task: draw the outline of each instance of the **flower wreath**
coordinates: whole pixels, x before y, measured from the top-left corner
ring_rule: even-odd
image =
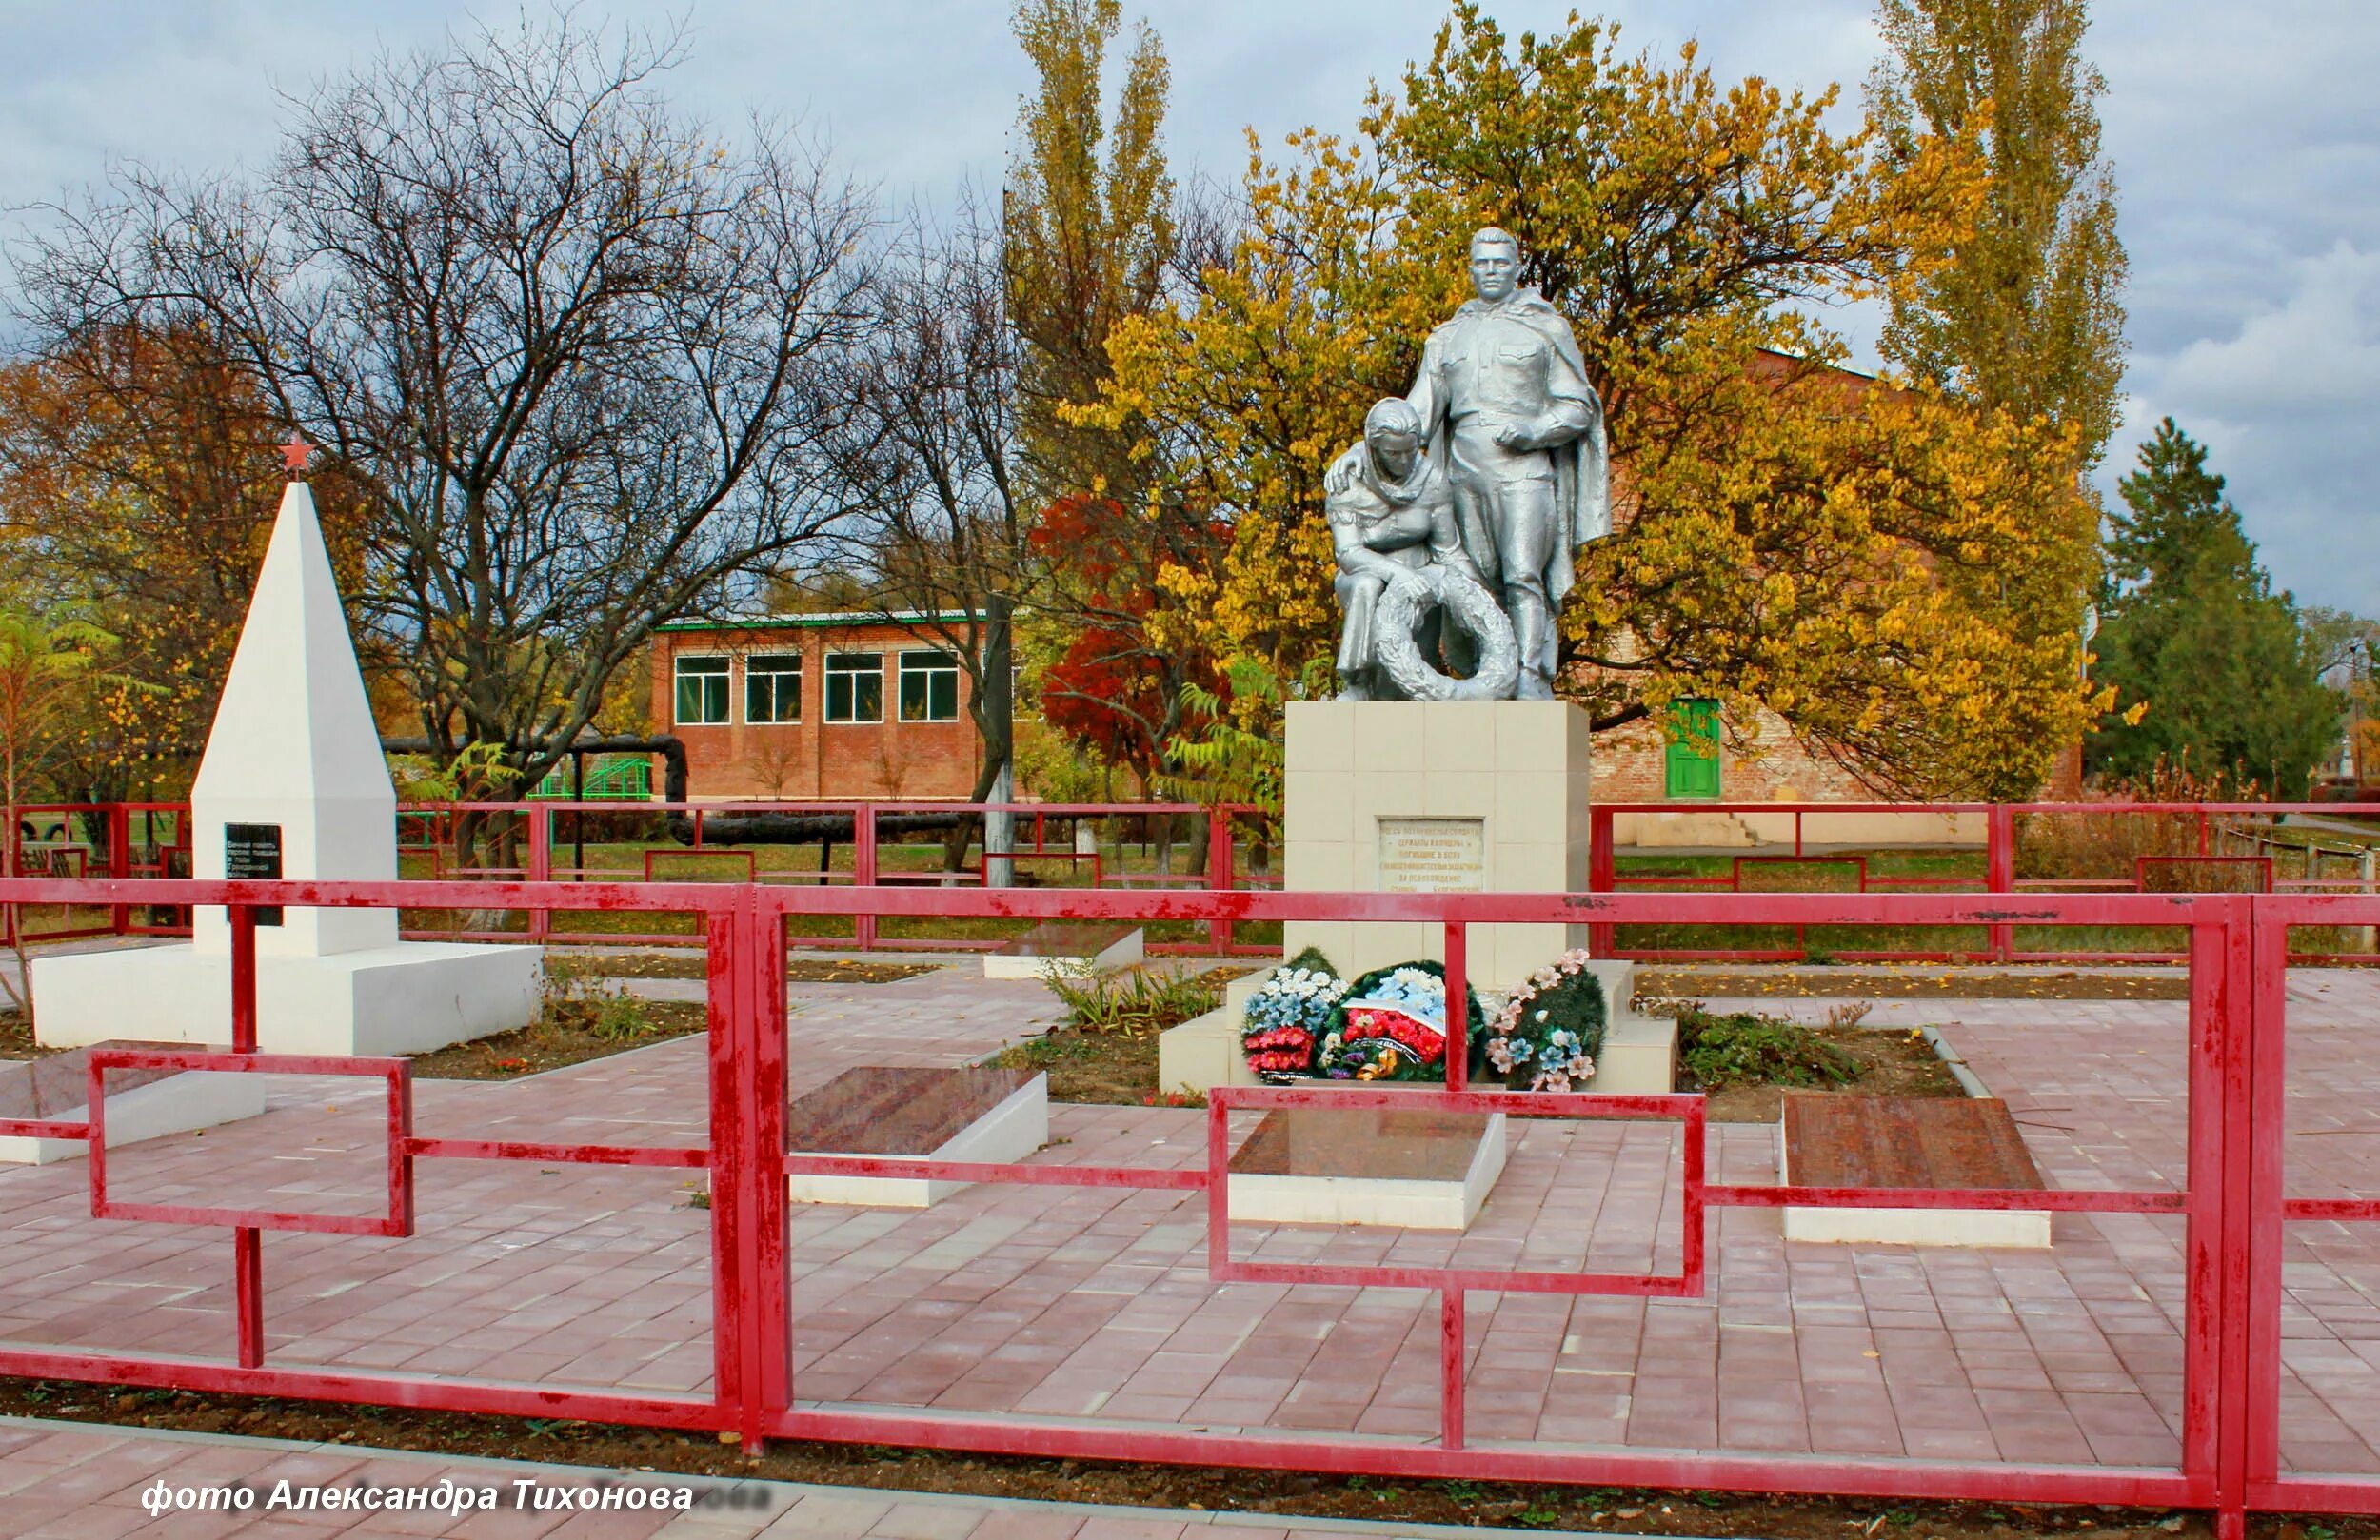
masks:
[[[1603,1045],[1609,1011],[1599,980],[1588,968],[1588,955],[1583,949],[1569,951],[1530,976],[1491,1017],[1484,1047],[1487,1060],[1516,1089],[1566,1092],[1596,1075],[1595,1056]]]
[[[1303,1078],[1314,1071],[1317,1043],[1346,986],[1327,958],[1317,949],[1307,948],[1273,974],[1247,1000],[1242,1030],[1242,1051],[1250,1067],[1266,1081],[1280,1082]]]
[[[1315,1062],[1319,1074],[1334,1078],[1413,1080],[1440,1080],[1444,1076],[1446,1000],[1442,965],[1433,961],[1415,961],[1372,971],[1350,983],[1333,1010]],[[1468,993],[1467,1022],[1474,1037],[1479,1032],[1484,1011],[1476,991]]]

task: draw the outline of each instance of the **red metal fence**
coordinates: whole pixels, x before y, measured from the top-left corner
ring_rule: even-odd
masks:
[[[1600,803],[1590,810],[1589,892],[1766,892],[1768,873],[1833,873],[1832,891],[2038,894],[2235,891],[2354,894],[2380,891],[2380,803]],[[1996,922],[1923,947],[1891,934],[1853,935],[1820,949],[1801,926],[1755,944],[1727,944],[1676,929],[1621,935],[1614,924],[1595,925],[1589,945],[1597,956],[1675,961],[1801,961],[1817,953],[1836,961],[2181,962],[2184,954],[2136,927],[2117,927],[2060,946],[2013,923]],[[1758,841],[1759,854],[1694,846],[1671,850],[1647,839],[1665,821],[1716,819],[1737,824],[1735,839]],[[2380,962],[2380,938],[2360,929],[2292,956],[2300,960]],[[2285,816],[2370,822],[2351,837],[2315,826],[2290,826],[2316,848],[2279,836]],[[1935,868],[1888,874],[1879,868],[1894,863]]]
[[[231,1228],[237,1330],[227,1355],[168,1357],[17,1346],[0,1347],[0,1373],[736,1432],[749,1450],[783,1437],[902,1444],[1011,1454],[1129,1459],[1394,1475],[2210,1509],[2233,1537],[2251,1510],[2380,1512],[2380,1476],[2283,1473],[2280,1452],[2281,1242],[2286,1224],[2380,1222],[2380,1200],[2291,1197],[2284,1157],[2288,929],[2380,923],[2380,898],[2314,896],[1960,895],[1395,895],[790,887],[709,883],[568,884],[84,881],[50,879],[0,882],[0,902],[123,906],[196,902],[232,905],[232,1054],[95,1054],[89,1120],[0,1121],[0,1135],[98,1139],[101,1080],[111,1067],[148,1064],[358,1076],[379,1086],[390,1142],[386,1212],[347,1224],[358,1234],[409,1234],[421,1163],[458,1160],[626,1165],[706,1172],[710,1194],[713,1392],[682,1396],[275,1365],[266,1352],[260,1231],[319,1219],[268,1211],[130,1207],[106,1194],[104,1159],[89,1162],[94,1214]],[[1226,1088],[1211,1096],[1204,1167],[975,1162],[787,1153],[786,921],[818,914],[948,918],[1417,921],[1442,927],[1455,1040],[1461,1040],[1467,930],[1478,923],[2177,927],[2188,936],[2188,1162],[2178,1190],[1877,1190],[1718,1184],[1706,1179],[1702,1097],[1473,1091],[1455,1054],[1446,1088]],[[1475,1291],[1696,1297],[1707,1292],[1709,1210],[1791,1204],[2170,1215],[2183,1222],[2186,1281],[2180,1458],[2173,1466],[2080,1466],[1566,1447],[1468,1439],[1464,1295]],[[1434,1291],[1442,1296],[1438,1435],[1423,1441],[1101,1423],[1024,1413],[990,1417],[803,1401],[794,1371],[789,1173],[1206,1193],[1212,1277]],[[426,1137],[413,1131],[404,1060],[281,1059],[257,1053],[253,905],[493,906],[545,913],[585,908],[694,914],[707,944],[709,1142],[703,1149]],[[1553,1273],[1417,1266],[1347,1267],[1236,1260],[1230,1253],[1226,1188],[1234,1110],[1329,1104],[1537,1116],[1675,1121],[1681,1126],[1682,1253],[1676,1273]]]

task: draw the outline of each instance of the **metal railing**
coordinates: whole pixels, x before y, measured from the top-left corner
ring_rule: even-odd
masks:
[[[1394,895],[779,886],[745,883],[218,882],[23,879],[0,883],[0,902],[119,906],[194,902],[230,906],[231,1051],[95,1050],[89,1118],[0,1121],[0,1135],[97,1141],[104,1136],[103,1078],[114,1067],[354,1075],[381,1087],[389,1150],[386,1209],[343,1222],[358,1237],[410,1234],[421,1163],[458,1160],[640,1166],[705,1172],[710,1188],[711,1393],[673,1395],[280,1364],[267,1352],[260,1237],[266,1228],[330,1228],[317,1215],[257,1209],[130,1207],[107,1191],[105,1160],[89,1163],[94,1215],[230,1228],[237,1320],[228,1354],[167,1356],[75,1348],[0,1346],[0,1373],[735,1432],[748,1451],[780,1437],[902,1444],[996,1453],[1163,1461],[1430,1477],[2205,1508],[2233,1538],[2252,1509],[2380,1512],[2380,1477],[2282,1472],[2279,1355],[2282,1227],[2297,1221],[2380,1223],[2380,1199],[2292,1199],[2286,1191],[2283,1128],[2289,928],[2380,924],[2380,899],[2347,896],[1825,894]],[[2174,926],[2188,937],[2187,1168],[2177,1189],[1971,1190],[1835,1188],[1711,1182],[1704,1168],[1704,1102],[1698,1095],[1537,1094],[1471,1088],[1457,1052],[1444,1087],[1219,1089],[1209,1099],[1202,1166],[956,1161],[788,1152],[785,971],[788,921],[826,914],[887,918],[1418,922],[1438,928],[1448,977],[1449,1041],[1464,1041],[1468,933],[1478,924]],[[1470,1438],[1464,1297],[1480,1291],[1694,1298],[1709,1290],[1711,1210],[1797,1205],[2169,1215],[2183,1225],[2184,1301],[2179,1459],[2171,1465],[2076,1465],[1596,1447]],[[801,1174],[1205,1194],[1210,1278],[1423,1290],[1440,1294],[1438,1431],[1420,1439],[1134,1425],[1019,1412],[994,1416],[805,1401],[795,1374],[787,1175]],[[689,1148],[432,1137],[414,1129],[405,1060],[288,1057],[258,1053],[254,907],[278,905],[682,912],[697,915],[707,950],[707,1144]],[[1681,1249],[1676,1272],[1557,1272],[1426,1265],[1342,1266],[1235,1259],[1228,1242],[1233,1112],[1322,1105],[1677,1123]]]

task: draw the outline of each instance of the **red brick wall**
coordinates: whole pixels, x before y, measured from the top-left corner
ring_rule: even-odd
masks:
[[[1832,760],[1810,753],[1795,740],[1781,721],[1765,713],[1755,721],[1752,735],[1758,754],[1749,754],[1733,742],[1734,722],[1721,744],[1720,801],[1887,801]],[[1596,735],[1592,766],[1593,797],[1597,803],[1666,801],[1666,738],[1657,723],[1648,721]]]
[[[899,721],[898,654],[906,650],[934,650],[936,644],[896,625],[859,623],[661,632],[651,646],[653,730],[676,734],[687,746],[689,798],[697,800],[800,799],[965,799],[972,793],[981,760],[980,743],[968,714],[969,681],[961,671],[957,721],[929,722]],[[872,652],[884,656],[883,721],[876,724],[825,721],[825,657],[829,653]],[[790,724],[746,723],[743,659],[752,653],[797,653],[803,658],[800,721]],[[717,725],[676,722],[675,659],[682,654],[729,657],[729,722]]]

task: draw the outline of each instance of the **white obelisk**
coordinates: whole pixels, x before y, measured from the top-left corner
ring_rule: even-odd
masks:
[[[288,485],[192,791],[190,840],[194,877],[371,881],[398,877],[394,793],[308,486],[298,480]],[[401,941],[394,909],[286,906],[258,919],[258,1045],[265,1052],[374,1056],[423,1052],[526,1024],[537,1012],[543,954],[533,946]],[[230,938],[226,910],[208,906],[194,912],[192,942],[38,958],[33,963],[40,1041],[61,1048],[114,1039],[228,1043]],[[292,442],[290,464],[302,464],[305,446]]]
[[[275,853],[281,878],[386,881],[396,878],[395,796],[307,483],[293,480],[287,487],[191,794],[193,877],[205,879],[270,874],[253,868],[267,852]],[[397,917],[393,910],[290,908],[257,930],[259,956],[322,956],[397,944]],[[209,907],[196,912],[192,939],[199,954],[228,954],[229,933],[226,911]],[[235,852],[250,869],[233,872]]]

